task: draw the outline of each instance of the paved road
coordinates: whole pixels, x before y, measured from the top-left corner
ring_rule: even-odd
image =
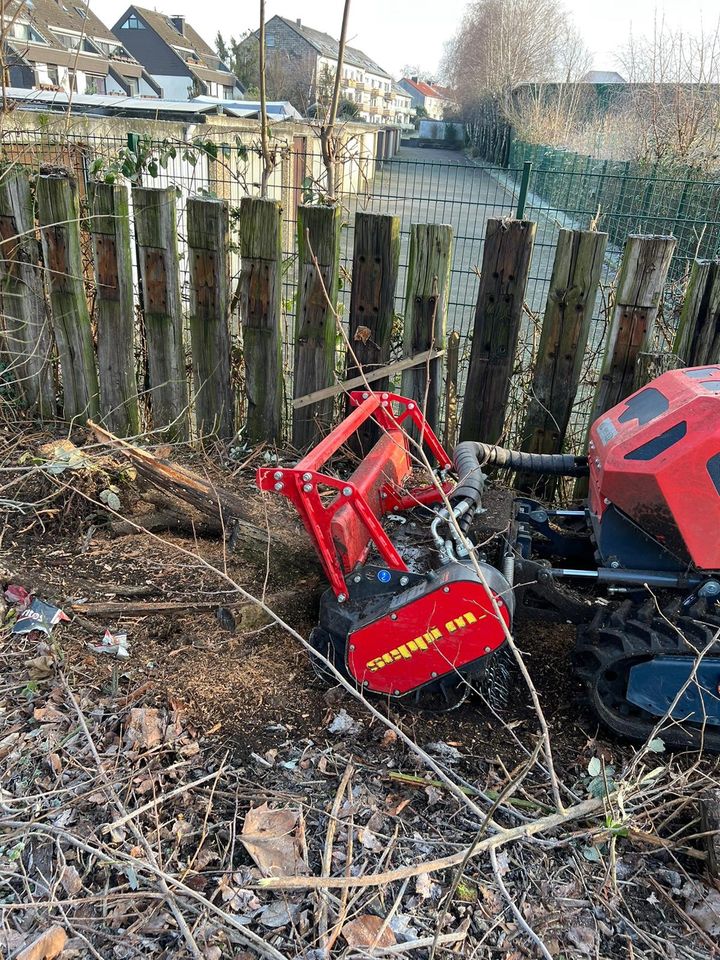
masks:
[[[448,330],[457,330],[465,337],[471,330],[478,285],[477,271],[481,266],[486,222],[488,218],[512,215],[516,211],[517,197],[512,185],[504,185],[503,178],[492,175],[456,152],[435,149],[403,147],[397,157],[385,162],[378,171],[367,195],[354,198],[350,208],[349,228],[345,233],[345,255],[349,263],[353,241],[353,215],[356,210],[393,213],[401,217],[401,266],[398,287],[397,310],[403,314],[410,223],[432,222],[452,224],[455,240],[448,319]],[[558,228],[554,222],[544,218],[538,225],[527,298],[532,310],[542,310],[547,291]]]

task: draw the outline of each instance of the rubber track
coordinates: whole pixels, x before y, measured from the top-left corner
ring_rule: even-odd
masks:
[[[585,684],[593,710],[604,725],[618,735],[636,742],[643,742],[653,730],[659,718],[628,702],[624,697],[629,671],[634,664],[660,656],[693,657],[707,646],[720,628],[720,612],[717,607],[699,601],[692,610],[692,615],[682,614],[678,602],[664,610],[665,617],[660,615],[653,601],[640,604],[626,601],[617,607],[600,609],[591,624],[579,627],[577,643],[573,658],[577,675]],[[667,721],[659,735],[670,749],[704,749],[711,752],[720,752],[720,728],[711,726]],[[720,641],[715,641],[704,657],[720,658]]]

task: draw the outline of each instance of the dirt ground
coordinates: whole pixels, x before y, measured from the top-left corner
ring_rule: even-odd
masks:
[[[384,848],[396,864],[420,861],[464,848],[478,825],[451,795],[440,798],[442,784],[363,706],[339,688],[328,690],[313,674],[306,652],[287,632],[237,594],[217,570],[253,595],[261,597],[305,638],[314,624],[325,579],[296,518],[282,498],[261,499],[254,490],[254,460],[241,469],[217,456],[189,457],[194,466],[243,496],[257,525],[272,532],[269,556],[256,544],[242,540],[232,552],[219,538],[198,539],[173,533],[114,536],[99,494],[110,484],[118,491],[122,515],[137,518],[153,508],[141,497],[146,486],[113,457],[97,465],[98,450],[88,451],[88,463],[49,476],[36,452],[49,436],[7,431],[3,467],[19,471],[3,494],[28,507],[7,512],[1,542],[0,581],[18,585],[71,613],[73,603],[174,603],[178,610],[148,615],[84,613],[57,627],[50,640],[18,641],[4,633],[0,650],[6,658],[3,710],[11,718],[68,704],[64,689],[81,691],[85,710],[112,751],[122,739],[129,707],[181,717],[208,769],[233,770],[235,787],[219,790],[235,813],[226,813],[223,828],[235,836],[235,821],[262,800],[302,799],[311,873],[318,871],[329,807],[346,763],[357,770],[349,795],[352,819],[338,834],[352,860],[353,838],[365,857],[363,870],[383,868]],[[556,849],[552,838],[517,848],[499,869],[516,893],[525,922],[542,933],[556,957],[710,957],[712,922],[693,912],[703,854],[687,854],[684,836],[699,833],[695,811],[698,793],[717,777],[711,763],[701,766],[700,780],[687,780],[687,760],[662,766],[667,789],[627,787],[636,839],[623,824],[610,839],[595,840],[596,825],[571,826],[569,846]],[[434,756],[442,772],[473,789],[504,789],[536,741],[538,724],[526,688],[518,682],[503,718],[495,719],[474,699],[447,715],[394,710],[388,714],[402,732]],[[367,915],[386,916],[397,896],[392,930],[397,945],[421,940],[438,922],[445,933],[464,929],[462,955],[514,959],[538,954],[486,866],[464,872],[475,893],[468,900],[452,895],[447,872],[406,890],[399,882],[361,902]],[[566,786],[568,805],[588,797],[589,763],[600,757],[610,775],[627,767],[633,750],[599,732],[571,672],[572,626],[520,621],[515,631],[547,717],[558,776]],[[197,889],[238,906],[235,913],[289,956],[323,957],[312,921],[265,926],[262,916],[279,902],[256,892],[251,861],[232,839],[215,856],[219,863],[197,874]],[[122,923],[108,923],[99,956],[185,956],[173,917],[164,920],[163,938],[152,938],[146,912],[131,929],[143,936],[131,950],[112,940]],[[230,921],[216,923],[199,954],[210,959],[241,955]],[[535,815],[553,809],[548,783],[535,768],[517,794]],[[9,913],[3,920],[16,939],[58,915],[40,898],[18,928]],[[106,630],[128,633],[129,659],[121,661],[91,650]],[[53,658],[57,680],[29,681],[24,666],[43,650]],[[14,778],[21,756],[6,769],[5,796],[22,793]],[[338,940],[337,955],[353,955],[351,937]],[[401,786],[387,778],[402,772],[420,783]],[[658,895],[641,877],[658,875],[664,885]],[[76,943],[89,933],[75,916]],[[397,917],[413,917],[411,937]],[[161,771],[172,770],[178,759],[171,752]],[[80,431],[73,438],[80,449],[88,438]],[[68,956],[97,956],[79,947]],[[408,955],[427,957],[427,944]],[[44,773],[38,789],[51,789]],[[35,737],[33,720],[23,735]]]

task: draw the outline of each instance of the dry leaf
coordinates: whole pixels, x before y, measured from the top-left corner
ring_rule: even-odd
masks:
[[[50,705],[46,707],[37,707],[34,709],[33,716],[35,720],[41,723],[57,723],[62,722],[66,719],[65,715]]]
[[[34,940],[18,954],[16,960],[52,960],[61,954],[67,941],[67,936],[63,928],[58,925],[53,925]]]
[[[66,866],[63,870],[61,876],[61,883],[64,889],[69,896],[73,896],[79,892],[83,886],[82,882],[77,870],[74,866]]]
[[[396,937],[389,925],[382,929],[385,921],[380,917],[373,915],[363,915],[343,925],[341,933],[350,948],[388,947],[396,944]]]
[[[148,749],[162,743],[164,739],[163,719],[160,711],[156,708],[132,708],[125,730],[125,736],[129,746],[135,749]]]
[[[367,326],[359,325],[356,329],[353,340],[365,343],[371,338],[372,332]]]
[[[300,817],[299,812],[288,808],[270,810],[267,803],[247,812],[241,836],[242,843],[264,876],[294,876],[307,873],[307,866],[301,854],[297,833]]]

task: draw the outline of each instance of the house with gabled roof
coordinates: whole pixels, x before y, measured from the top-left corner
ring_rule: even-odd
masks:
[[[452,91],[440,86],[422,80],[416,76],[411,77],[403,77],[397,84],[410,95],[415,109],[424,109],[429,119],[443,120],[447,111],[455,107]]]
[[[15,88],[56,91],[80,94],[113,94],[121,96],[159,97],[160,88],[142,66],[82,0],[6,0],[4,8],[3,40],[4,67],[8,73],[9,85]]]
[[[113,33],[145,68],[162,90],[165,100],[186,100],[197,95],[214,97],[224,100],[240,100],[245,92],[244,87],[212,48],[182,16],[169,16],[157,11],[131,5],[113,26]]]
[[[275,84],[285,76],[293,79],[285,88],[284,96],[294,93],[294,106],[304,113],[319,101],[327,100],[338,67],[339,41],[328,34],[307,26],[301,19],[291,19],[276,15],[267,21],[265,29],[267,73]],[[341,91],[342,99],[357,106],[357,119],[374,124],[397,125],[410,128],[413,111],[410,97],[394,83],[392,76],[360,49],[346,45],[343,60]],[[244,45],[259,44],[259,30],[244,40]]]

